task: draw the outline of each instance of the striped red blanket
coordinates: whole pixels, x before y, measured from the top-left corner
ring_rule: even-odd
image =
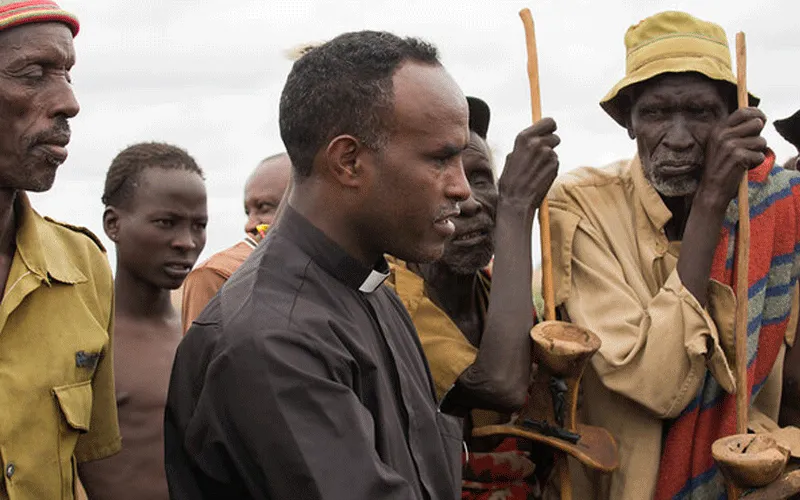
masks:
[[[798,278],[798,251],[800,247],[800,175],[774,166],[775,156],[771,151],[765,162],[749,172],[749,195],[751,224],[748,305],[748,390],[752,397],[756,395],[769,375],[784,340],[791,307],[793,290]],[[709,373],[696,397],[675,420],[665,423],[667,430],[660,465],[656,499],[727,499],[722,477],[711,456],[711,445],[717,439],[736,432],[735,395],[727,394]],[[736,230],[738,218],[737,204],[734,200],[728,209],[712,267],[711,278],[733,286],[736,278],[734,270]]]
[[[537,500],[541,498],[541,491],[535,476],[536,467],[528,452],[521,450],[517,440],[513,438],[506,438],[491,453],[462,453],[463,476],[461,500]]]

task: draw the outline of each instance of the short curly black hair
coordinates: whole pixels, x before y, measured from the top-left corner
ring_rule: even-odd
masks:
[[[132,145],[124,149],[113,159],[106,176],[104,191],[101,200],[105,206],[121,206],[130,201],[138,185],[137,180],[144,169],[155,167],[170,170],[184,170],[195,173],[204,179],[204,173],[195,160],[186,150],[176,146],[160,142],[145,142]]]
[[[310,177],[314,155],[332,138],[344,134],[350,134],[362,141],[368,147],[378,150],[387,139],[394,99],[392,78],[399,66],[408,61],[440,66],[437,49],[432,45],[416,38],[402,38],[387,32],[362,31],[343,34],[309,51],[294,63],[281,96],[279,116],[280,132],[297,178]]]

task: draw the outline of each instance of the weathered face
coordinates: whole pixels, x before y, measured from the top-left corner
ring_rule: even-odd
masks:
[[[412,63],[405,63],[394,74],[394,114],[389,138],[380,151],[368,154],[362,162],[370,183],[366,201],[362,205],[362,211],[369,219],[370,237],[375,239],[379,250],[412,262],[426,262],[438,259],[442,255],[446,241],[453,235],[455,228],[452,220],[458,213],[458,203],[467,199],[470,193],[462,164],[462,155],[469,139],[467,102],[458,86],[441,66]]]
[[[254,236],[258,234],[257,226],[263,224],[272,225],[279,204],[286,190],[291,172],[291,163],[287,155],[283,155],[260,165],[249,180],[245,188],[245,212],[248,218],[245,228],[246,232]]]
[[[0,187],[40,192],[48,190],[54,182],[57,167],[66,160],[70,131],[68,120],[79,112],[79,106],[73,93],[69,73],[76,59],[70,28],[60,23],[36,23],[16,27],[0,33],[0,132]]]
[[[729,115],[728,106],[715,83],[704,76],[692,73],[669,74],[645,85],[633,103],[628,128],[631,137],[635,138],[645,177],[661,195],[669,197],[690,195],[695,192],[704,173],[706,145],[713,130]]]
[[[463,166],[471,191],[469,199],[460,204],[461,214],[454,218],[455,233],[445,246],[444,253],[439,262],[459,274],[473,274],[488,265],[494,252],[493,232],[495,224],[498,191],[492,166],[490,150],[484,139],[472,131],[468,147],[463,153]]]
[[[205,245],[207,219],[206,190],[202,179],[198,174],[183,170],[168,170],[155,167],[145,169],[141,174],[131,200],[122,207],[115,207],[117,220],[116,235],[118,265],[143,282],[157,288],[178,289],[197,260]],[[105,231],[109,232],[107,219]]]

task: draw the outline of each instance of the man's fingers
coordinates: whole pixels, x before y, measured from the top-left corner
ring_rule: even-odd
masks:
[[[766,121],[766,117],[760,109],[752,107],[745,108],[737,109],[727,118],[727,126],[732,128],[737,126],[752,119],[759,119],[762,123],[762,128]]]
[[[547,176],[551,175],[555,176],[557,174],[559,163],[558,154],[553,150],[547,147],[528,167],[537,173],[537,177],[541,180],[541,176]]]
[[[737,148],[732,152],[730,158],[729,156],[730,165],[736,166],[740,168],[746,168],[748,169],[756,167],[764,162],[767,156],[763,152],[742,148]]]
[[[752,137],[744,137],[731,140],[730,144],[731,144],[738,149],[744,149],[755,152],[761,152],[765,151],[767,147],[767,143],[765,138],[761,136],[756,136]]]
[[[741,122],[735,126],[726,128],[721,135],[721,139],[744,137],[751,137],[758,136],[764,128],[764,122],[757,118],[752,118],[745,121]]]
[[[766,158],[765,154],[760,152],[747,150],[743,150],[741,154],[742,160],[745,165],[750,169],[754,168],[760,165],[764,162]]]
[[[541,120],[520,132],[516,139],[526,141],[533,137],[553,134],[557,129],[556,121],[548,117]]]
[[[531,148],[543,147],[554,148],[558,146],[561,141],[559,136],[555,134],[547,134],[549,135],[535,137],[531,137],[528,142],[528,146]]]

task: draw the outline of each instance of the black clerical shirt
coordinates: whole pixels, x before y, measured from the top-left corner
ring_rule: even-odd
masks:
[[[388,269],[383,259],[373,270],[356,261],[298,213],[288,207],[278,224],[199,316],[178,348],[171,378],[165,418],[166,471],[172,500],[220,499],[453,500],[460,497],[461,421],[437,411],[431,376],[411,320],[396,295],[380,283]]]

